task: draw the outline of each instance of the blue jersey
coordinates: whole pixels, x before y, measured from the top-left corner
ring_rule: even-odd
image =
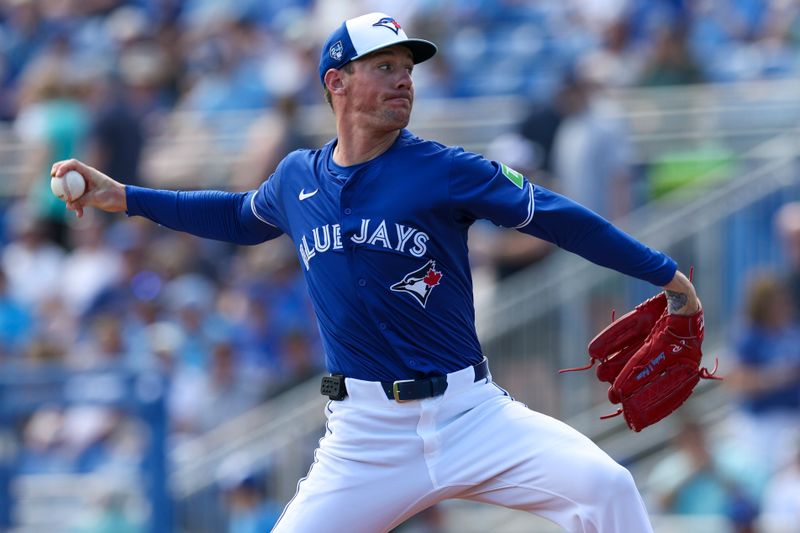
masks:
[[[204,236],[251,244],[286,233],[296,246],[317,316],[329,371],[360,379],[389,381],[452,372],[481,361],[482,355],[476,332],[467,240],[468,229],[475,220],[484,219],[546,239],[603,265],[662,286],[671,280],[676,268],[674,261],[625,235],[599,216],[555,193],[535,186],[514,170],[470,152],[420,139],[404,129],[390,149],[369,162],[343,169],[332,161],[335,140],[318,150],[299,150],[288,155],[260,189],[246,193],[172,193],[128,187],[128,213],[144,215],[170,227]]]

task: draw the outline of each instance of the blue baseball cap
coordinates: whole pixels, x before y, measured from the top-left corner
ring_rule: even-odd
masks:
[[[436,45],[426,40],[409,38],[396,20],[387,14],[379,12],[374,12],[347,20],[330,35],[322,49],[319,66],[319,72],[323,87],[325,73],[330,69],[340,69],[348,63],[380,49],[399,44],[406,46],[411,50],[413,61],[416,64],[431,58],[437,51]]]

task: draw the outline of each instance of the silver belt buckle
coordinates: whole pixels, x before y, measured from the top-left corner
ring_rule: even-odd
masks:
[[[393,382],[392,388],[393,396],[396,401],[401,403],[411,401],[413,400],[404,400],[399,398],[399,384],[411,382],[416,381],[412,379],[406,380],[398,380]]]

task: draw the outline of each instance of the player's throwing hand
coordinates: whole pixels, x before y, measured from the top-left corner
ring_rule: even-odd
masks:
[[[105,174],[75,159],[70,159],[53,163],[51,170],[51,177],[62,177],[68,172],[72,170],[76,171],[82,175],[86,182],[86,189],[83,195],[76,199],[67,202],[66,207],[75,212],[78,217],[83,217],[84,207],[95,207],[110,212],[126,211],[126,202],[125,185],[114,180]]]

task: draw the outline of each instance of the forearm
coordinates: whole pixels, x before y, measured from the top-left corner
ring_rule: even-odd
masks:
[[[565,197],[541,187],[536,187],[534,199],[535,210],[532,222],[521,231],[549,241],[594,263],[660,286],[668,285],[675,278],[677,267],[674,261],[663,253],[651,249],[620,230],[595,213]]]
[[[126,186],[126,212],[130,215],[142,216],[168,228],[193,234],[201,237],[241,244],[256,244],[275,237],[281,234],[280,230],[257,219],[250,209],[247,193],[234,193],[219,191],[176,191],[158,190],[132,186]]]

